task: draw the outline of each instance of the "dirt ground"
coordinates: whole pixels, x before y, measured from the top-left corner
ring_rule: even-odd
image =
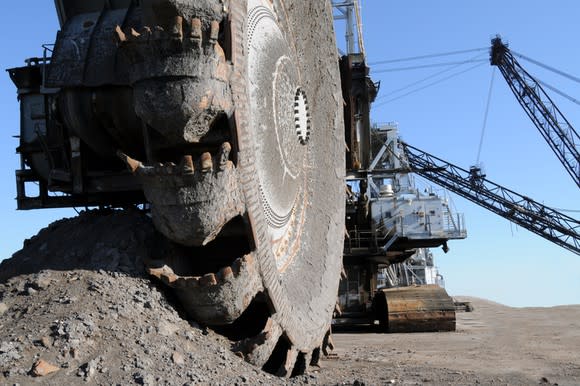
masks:
[[[362,331],[335,333],[336,359],[324,359],[320,368],[311,368],[309,374],[288,380],[275,377],[249,365],[230,351],[230,342],[213,332],[185,319],[170,295],[144,275],[142,265],[149,249],[143,247],[151,239],[153,230],[149,220],[138,213],[113,213],[108,216],[88,213],[77,218],[56,222],[25,243],[24,248],[0,265],[0,385],[66,385],[70,384],[113,385],[286,385],[416,385],[431,384],[474,385],[524,385],[543,384],[580,385],[580,306],[515,309],[477,298],[458,298],[473,303],[474,312],[457,314],[457,332],[444,333],[384,334]]]
[[[319,372],[318,381],[323,384],[351,384],[354,379],[367,385],[400,384],[462,384],[528,385],[539,384],[580,385],[580,306],[567,306],[548,308],[512,308],[482,299],[459,297],[458,301],[471,301],[475,309],[471,313],[462,312],[457,314],[457,331],[448,333],[384,334],[362,333],[335,333],[334,338],[339,359],[324,362],[324,368]]]

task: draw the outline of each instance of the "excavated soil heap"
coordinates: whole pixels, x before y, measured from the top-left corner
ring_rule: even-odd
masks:
[[[145,273],[143,263],[155,249],[159,239],[149,218],[141,212],[86,212],[74,218],[57,221],[23,244],[24,248],[0,264],[0,385],[52,384],[56,385],[73,384],[124,385],[131,384],[154,385],[217,384],[279,384],[287,382],[252,367],[230,351],[230,341],[184,318],[165,289],[149,279]],[[290,381],[295,384],[309,383],[310,375]]]

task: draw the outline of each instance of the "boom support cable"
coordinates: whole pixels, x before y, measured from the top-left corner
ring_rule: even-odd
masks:
[[[379,73],[394,72],[414,70],[429,68],[438,67],[450,66],[455,65],[461,65],[469,63],[482,62],[487,61],[483,59],[468,59],[468,60],[448,62],[444,62],[427,64],[414,66],[401,67],[381,69],[377,70],[373,70],[373,73]]]
[[[555,73],[562,76],[575,82],[580,83],[580,78],[562,71],[538,61],[531,58],[522,54],[512,51],[510,52],[515,56],[519,57],[539,66]]]
[[[394,63],[407,61],[420,60],[430,58],[440,57],[447,56],[462,54],[467,53],[481,51],[485,51],[488,49],[485,47],[481,48],[478,48],[462,50],[453,51],[440,53],[430,54],[417,56],[393,59],[387,60],[382,60],[368,63],[370,66],[382,64]]]
[[[494,84],[495,74],[495,67],[492,71],[492,74],[488,93],[486,106],[483,123],[482,127],[480,140],[478,149],[476,161],[475,165],[480,165],[480,159],[484,138],[485,133],[487,125],[488,117],[489,113],[492,94]]]
[[[379,103],[372,106],[377,108],[387,104],[394,101],[398,100],[412,94],[423,90],[427,88],[443,82],[452,78],[456,77],[481,66],[485,63],[479,63],[466,69],[452,74],[446,77],[437,80],[421,87],[412,90],[399,96],[395,97]]]
[[[580,105],[580,101],[569,95],[565,93],[553,86],[542,81],[538,79],[537,78],[538,83],[565,98],[574,103],[578,105]]]
[[[451,71],[457,68],[462,66],[464,64],[458,64],[440,71],[438,71],[418,80],[404,86],[400,88],[393,90],[386,94],[384,94],[376,98],[376,101],[378,101],[395,94],[401,91],[403,91],[421,83],[435,78],[441,75]],[[481,54],[470,58],[470,60],[475,60],[482,56]]]

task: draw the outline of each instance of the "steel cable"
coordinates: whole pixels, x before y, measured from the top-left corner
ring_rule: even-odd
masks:
[[[488,94],[486,106],[483,123],[482,127],[480,140],[478,149],[476,162],[475,165],[479,165],[482,148],[486,129],[488,118],[489,113],[492,94],[495,76],[495,67],[493,67],[492,74]]]
[[[412,90],[406,93],[379,103],[373,106],[374,108],[380,107],[391,102],[395,101],[404,97],[423,90],[427,88],[445,81],[477,68],[482,66],[485,63],[480,63],[466,69],[435,81],[430,83],[426,85]]]
[[[429,58],[438,57],[448,56],[466,53],[480,51],[488,50],[488,47],[478,48],[462,50],[439,53],[410,57],[387,60],[384,60],[372,62],[369,63],[370,66],[375,65],[400,62],[407,61],[417,60]]]

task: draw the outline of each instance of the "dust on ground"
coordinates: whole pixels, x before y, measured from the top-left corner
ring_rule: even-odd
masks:
[[[142,262],[155,252],[155,232],[148,217],[136,212],[87,212],[76,218],[58,221],[24,243],[24,248],[0,266],[0,385],[52,385],[75,384],[113,385],[196,385],[275,384],[362,385],[470,384],[517,385],[543,384],[580,385],[580,306],[516,309],[476,298],[459,298],[473,303],[474,312],[458,314],[457,332],[444,333],[384,334],[362,331],[334,334],[337,359],[323,360],[321,368],[311,368],[309,374],[290,380],[277,378],[251,366],[230,351],[228,341],[212,331],[185,319],[169,293],[145,276]]]

